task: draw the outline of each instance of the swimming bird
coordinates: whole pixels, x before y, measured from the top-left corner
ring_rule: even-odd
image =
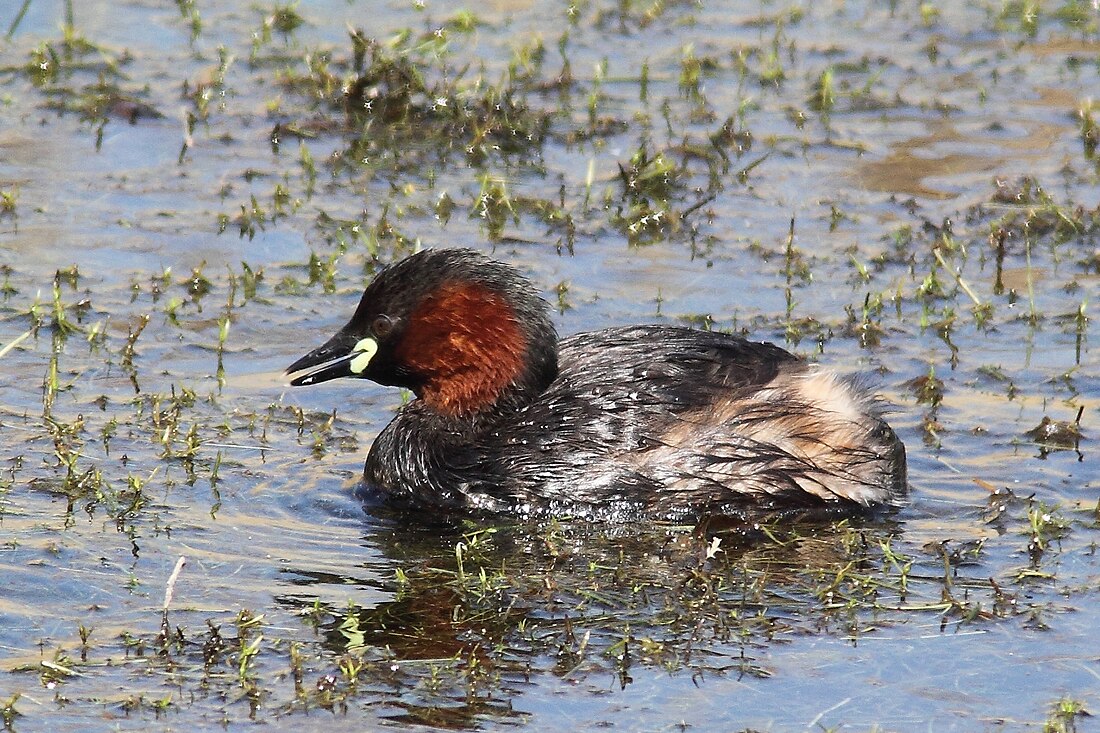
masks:
[[[330,339],[289,366],[292,386],[311,385],[346,376],[411,390],[415,396],[377,436],[366,458],[364,482],[392,500],[426,509],[497,512],[526,516],[567,515],[620,522],[643,518],[679,519],[760,509],[819,507],[858,509],[898,503],[906,491],[905,448],[883,418],[876,398],[855,380],[808,363],[777,346],[727,334],[666,325],[632,325],[582,333],[558,339],[546,304],[533,284],[512,267],[468,249],[428,249],[382,269],[366,289],[350,321]]]

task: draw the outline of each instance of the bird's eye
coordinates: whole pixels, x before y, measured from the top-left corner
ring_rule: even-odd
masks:
[[[392,319],[384,315],[380,315],[375,317],[371,324],[371,331],[376,338],[384,338],[392,332],[394,327],[394,323]]]

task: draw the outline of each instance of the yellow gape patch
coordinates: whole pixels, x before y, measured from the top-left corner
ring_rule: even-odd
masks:
[[[378,348],[377,342],[372,338],[367,337],[361,340],[356,344],[352,351],[353,356],[349,364],[349,370],[354,374],[359,374],[363,373],[376,353]]]

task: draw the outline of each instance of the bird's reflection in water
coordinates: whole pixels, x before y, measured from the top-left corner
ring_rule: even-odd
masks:
[[[551,675],[570,683],[596,679],[626,687],[636,665],[659,667],[673,674],[723,674],[767,676],[766,646],[795,634],[846,633],[873,614],[874,598],[851,599],[866,578],[883,572],[882,550],[901,529],[889,514],[841,518],[824,516],[712,517],[693,527],[651,524],[630,526],[564,521],[510,524],[470,518],[410,516],[410,512],[374,505],[363,544],[382,557],[390,570],[378,572],[393,599],[369,606],[317,604],[307,592],[280,600],[317,620],[325,649],[356,671],[357,698],[381,707],[379,714],[394,721],[458,729],[475,729],[484,718],[509,719],[519,715],[519,701],[536,676]],[[311,583],[358,582],[297,572],[303,592]]]

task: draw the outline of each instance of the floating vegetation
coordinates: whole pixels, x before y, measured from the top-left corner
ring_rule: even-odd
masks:
[[[481,76],[465,81],[462,76],[441,76],[439,61],[447,56],[446,28],[419,36],[402,32],[385,43],[368,37],[360,30],[351,30],[352,54],[340,62],[314,57],[306,73],[287,73],[281,80],[286,89],[310,100],[326,100],[329,110],[342,110],[346,116],[345,125],[329,124],[328,128],[344,130],[354,140],[345,153],[345,162],[351,166],[377,157],[399,156],[395,146],[402,145],[407,166],[418,157],[451,153],[463,155],[477,164],[505,153],[527,155],[539,149],[549,129],[549,113],[536,111],[524,100],[533,83],[516,81],[499,87],[487,83]],[[303,123],[292,123],[283,129],[305,130]]]
[[[0,189],[0,218],[10,217],[14,217],[16,213],[17,204],[19,193],[18,187],[13,186],[9,189]]]
[[[55,42],[42,42],[30,52],[28,62],[19,70],[46,98],[44,106],[62,113],[76,114],[96,130],[96,147],[101,146],[104,127],[112,119],[122,119],[133,125],[140,120],[162,118],[162,114],[146,99],[147,91],[124,87],[125,75],[121,69],[133,60],[126,52],[103,47],[89,41],[79,34],[71,24],[63,27],[63,39]],[[6,71],[10,73],[15,69],[8,67]]]
[[[1076,417],[1074,421],[1052,420],[1048,416],[1044,416],[1038,425],[1025,433],[1026,436],[1042,446],[1045,450],[1056,449],[1078,449],[1083,436],[1080,423],[1085,410],[1083,405],[1078,410]]]

